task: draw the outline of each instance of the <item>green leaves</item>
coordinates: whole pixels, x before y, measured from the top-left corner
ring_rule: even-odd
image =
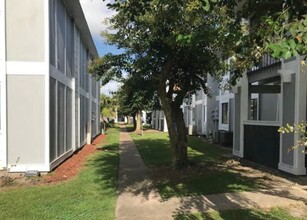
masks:
[[[176,42],[182,45],[186,45],[190,43],[191,43],[192,37],[192,35],[191,34],[187,35],[178,34],[176,38]]]
[[[291,11],[293,7],[289,4],[289,8],[282,13],[280,13],[278,17],[270,16],[265,21],[267,32],[266,30],[266,35],[263,36],[266,42],[266,47],[272,54],[273,58],[282,58],[287,59],[293,56],[306,55],[307,53],[307,14],[300,14],[300,10],[294,13]],[[307,11],[301,11],[305,13]],[[303,8],[307,6],[302,6]]]
[[[205,0],[204,3],[203,9],[206,11],[209,11],[210,9],[210,4],[209,0]]]

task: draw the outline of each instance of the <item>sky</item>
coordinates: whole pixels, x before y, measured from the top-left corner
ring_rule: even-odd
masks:
[[[89,27],[95,44],[98,52],[99,56],[103,56],[104,54],[111,53],[118,53],[120,52],[116,47],[105,44],[105,40],[102,38],[100,33],[107,28],[106,24],[104,22],[105,19],[114,15],[114,11],[108,9],[106,5],[111,0],[80,0],[81,5],[83,10]],[[101,88],[101,93],[108,95],[110,95],[110,92],[116,91],[120,85],[116,82],[111,82]]]

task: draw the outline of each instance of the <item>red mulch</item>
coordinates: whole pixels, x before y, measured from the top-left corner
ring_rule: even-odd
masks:
[[[96,151],[98,146],[102,143],[105,137],[106,136],[101,134],[94,139],[91,145],[86,145],[80,150],[76,152],[69,158],[61,164],[51,173],[43,177],[45,183],[57,183],[63,181],[68,180],[76,176],[82,168],[88,156]]]

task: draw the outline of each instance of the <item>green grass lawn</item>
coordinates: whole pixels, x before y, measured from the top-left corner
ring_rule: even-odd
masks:
[[[266,211],[252,209],[232,210],[223,211],[217,212],[215,211],[203,213],[189,214],[178,214],[175,218],[175,220],[221,220],[225,219],[230,220],[301,220],[304,218],[297,218],[290,215],[286,210],[279,208],[273,208],[272,210]]]
[[[191,167],[184,171],[175,171],[168,167],[170,167],[172,159],[169,141],[167,133],[157,132],[159,133],[144,133],[144,135],[131,134],[146,165],[150,168],[152,177],[163,199],[167,199],[173,197],[177,197],[203,194],[201,195],[230,192],[251,191],[258,190],[261,186],[257,184],[254,180],[242,176],[238,173],[226,168],[221,161],[221,156],[227,153],[231,153],[231,150],[207,143],[196,137],[188,137],[188,155]]]
[[[217,171],[202,175],[193,175],[188,178],[184,179],[174,179],[176,178],[160,180],[157,184],[157,187],[159,190],[163,199],[167,199],[173,197],[187,196],[196,195],[204,195],[222,193],[231,192],[250,191],[257,190],[259,186],[255,182],[248,179],[240,177],[240,175],[229,170],[227,171]]]
[[[54,185],[38,186],[32,186],[27,188],[11,189],[0,193],[0,219],[115,219],[116,186],[117,182],[117,170],[119,161],[118,156],[119,128],[110,128],[104,144],[100,150],[89,158],[83,170],[72,180],[62,183]]]
[[[141,154],[144,161],[147,166],[158,165],[167,165],[171,164],[172,159],[169,140],[167,133],[157,132],[159,133],[144,133],[143,136],[138,134],[130,133],[137,146]],[[197,137],[191,136],[188,139],[188,157],[191,162],[214,162],[218,161],[223,154],[230,153],[230,149],[223,148],[212,144],[206,143]]]
[[[171,151],[169,145],[168,135],[166,133],[162,133],[158,132],[160,133],[144,133],[144,135],[143,136],[138,134],[132,133],[130,134],[133,139],[134,140],[143,159],[145,164],[148,166],[165,165],[171,164]]]

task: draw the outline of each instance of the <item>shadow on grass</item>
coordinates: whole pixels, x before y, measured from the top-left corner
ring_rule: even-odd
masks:
[[[171,154],[171,150],[169,145],[169,141],[164,139],[135,139],[134,137],[134,141],[141,156],[147,166],[167,165],[171,166],[172,159]]]
[[[257,207],[257,203],[241,194],[227,194],[227,192],[250,191],[255,191],[266,188],[257,182],[260,177],[247,177],[238,172],[233,171],[222,165],[223,161],[204,163],[200,166],[197,162],[187,170],[183,171],[174,171],[169,166],[171,160],[169,142],[167,139],[159,137],[159,133],[155,138],[152,137],[147,139],[138,137],[134,140],[144,161],[149,168],[149,172],[143,163],[133,142],[129,140],[122,142],[124,146],[121,150],[121,170],[119,175],[121,179],[119,185],[118,194],[128,192],[137,197],[140,197],[144,201],[152,199],[152,192],[156,192],[155,186],[158,186],[162,198],[161,205],[172,202],[169,198],[174,197],[178,197],[179,202],[173,210],[173,217],[181,213],[186,213],[198,211],[203,213],[211,209],[216,210],[219,208],[226,209],[239,209],[243,207]],[[276,196],[277,201],[279,197],[298,199],[304,198],[298,195],[295,196],[286,191],[275,191],[271,189],[266,189],[266,194]],[[251,211],[246,211],[242,217],[248,216],[248,219],[268,219],[266,213],[257,215]],[[203,153],[201,149],[193,147],[193,150]],[[220,216],[225,215],[225,219],[232,219],[222,212]],[[280,219],[275,217],[270,219]],[[240,220],[245,218],[236,218]],[[153,180],[154,184],[149,180]]]
[[[263,187],[254,180],[244,177],[239,174],[226,170],[225,171],[219,170],[214,171],[207,171],[208,173],[197,174],[193,170],[190,174],[183,178],[179,176],[170,175],[162,180],[157,181],[157,186],[160,192],[163,199],[166,200],[172,197],[194,196],[215,194],[236,192],[249,191],[255,191]]]
[[[98,152],[91,158],[86,162],[86,167],[92,170],[95,174],[96,179],[93,181],[101,186],[102,191],[107,192],[113,193],[115,194],[117,186],[118,178],[119,156],[118,148],[119,148],[118,132],[120,131],[120,128],[116,127],[107,134],[106,142],[110,142],[102,144],[100,147],[96,148]]]
[[[194,214],[184,213],[180,213],[176,215],[174,219],[177,220],[198,220],[202,219],[211,220],[223,219],[232,220],[264,220],[271,219],[269,220],[274,220],[295,219],[286,212],[280,209],[274,209],[267,212],[260,211],[251,209],[243,209],[241,210],[228,210],[217,212],[210,212]]]

